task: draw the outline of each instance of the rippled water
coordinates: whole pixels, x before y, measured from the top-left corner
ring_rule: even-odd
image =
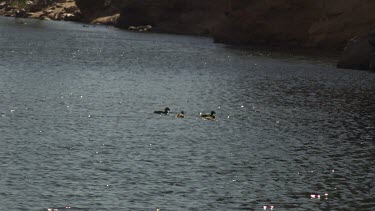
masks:
[[[45,210],[52,208],[67,210],[199,210],[272,210],[279,211],[324,210],[374,210],[375,118],[375,73],[361,71],[335,69],[333,64],[297,58],[260,56],[249,51],[212,43],[209,38],[155,34],[133,33],[106,27],[84,27],[80,24],[29,20],[24,25],[14,19],[0,18],[0,210]],[[217,112],[217,121],[208,121],[198,118],[199,112]],[[152,112],[167,106],[172,109],[172,115],[157,115]],[[185,119],[177,119],[174,115],[182,110],[187,114]]]

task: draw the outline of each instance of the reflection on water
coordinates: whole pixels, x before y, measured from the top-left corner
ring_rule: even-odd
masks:
[[[369,72],[335,69],[332,64],[293,58],[262,56],[244,50],[213,44],[210,39],[196,37],[137,33],[102,27],[83,27],[79,24],[26,20],[27,24],[15,24],[13,19],[0,18],[0,128],[1,138],[0,159],[0,210],[157,210],[295,210],[372,210],[374,206],[374,149],[375,75]],[[216,111],[216,121],[205,121],[198,115],[207,112]],[[167,106],[171,108],[171,114],[161,115],[152,112]],[[185,112],[185,119],[174,117],[181,111]]]

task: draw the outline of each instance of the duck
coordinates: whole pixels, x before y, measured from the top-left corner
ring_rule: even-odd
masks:
[[[171,108],[167,107],[163,110],[154,111],[154,113],[159,114],[168,114],[170,110],[170,109]]]
[[[184,118],[185,116],[183,111],[182,111],[175,116],[178,118]]]
[[[213,120],[217,117],[215,117],[216,112],[214,111],[210,111],[212,112],[208,114],[206,113],[200,113],[200,117],[201,117],[207,120]]]

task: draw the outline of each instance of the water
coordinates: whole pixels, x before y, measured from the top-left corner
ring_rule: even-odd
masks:
[[[335,69],[332,63],[294,57],[262,56],[250,51],[213,43],[207,38],[130,32],[104,27],[84,27],[80,24],[29,20],[22,24],[14,19],[0,18],[0,192],[0,210],[45,210],[52,208],[63,210],[173,210],[265,210],[272,210],[278,211],[325,210],[374,210],[375,106],[375,74],[363,71]],[[208,121],[198,118],[199,112],[217,112],[217,121]],[[171,115],[157,115],[152,112],[167,106],[172,109]],[[187,114],[185,119],[175,118],[175,114],[182,110]]]

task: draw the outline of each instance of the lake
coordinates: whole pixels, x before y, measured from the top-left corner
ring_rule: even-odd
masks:
[[[334,63],[321,59],[289,55],[280,55],[213,43],[210,38],[190,36],[131,32],[104,26],[86,26],[76,23],[0,18],[0,210],[148,210],[153,211],[200,210],[265,210],[284,211],[375,210],[375,178],[375,76],[373,72],[337,69]],[[216,121],[201,120],[199,113],[216,111]],[[161,115],[152,113],[165,107],[172,108],[169,115]],[[185,112],[185,119],[174,117],[181,111]]]

